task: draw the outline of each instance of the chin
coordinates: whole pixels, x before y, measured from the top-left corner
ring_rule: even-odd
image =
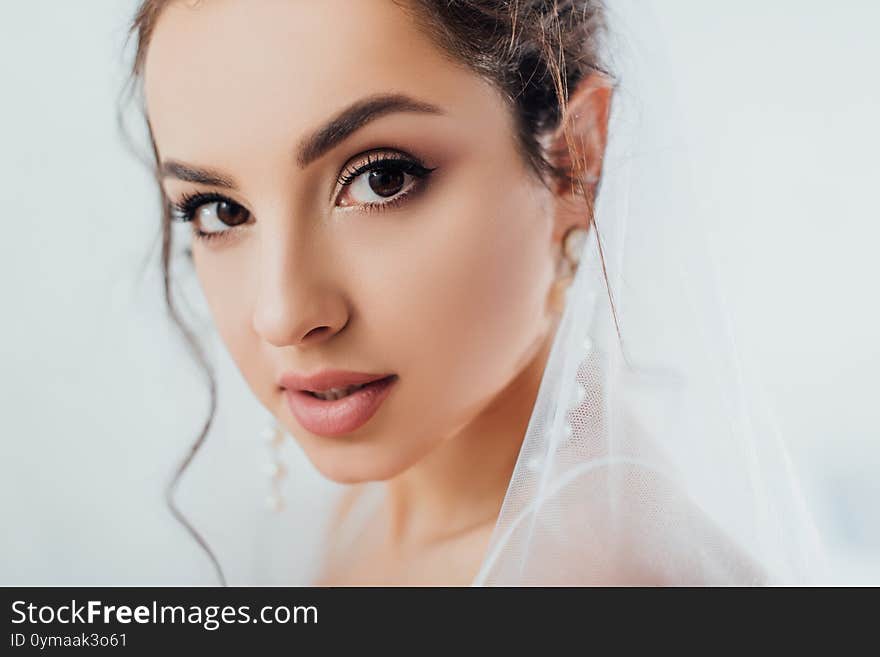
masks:
[[[326,478],[339,484],[356,484],[373,481],[382,481],[393,478],[411,467],[414,462],[401,458],[401,450],[395,450],[387,445],[380,447],[349,444],[341,444],[338,442],[330,448],[312,448],[304,450],[311,463]]]

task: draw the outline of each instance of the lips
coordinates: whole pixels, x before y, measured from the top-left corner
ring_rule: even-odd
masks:
[[[348,386],[364,384],[394,375],[392,373],[372,374],[346,371],[342,370],[325,370],[309,375],[302,375],[292,372],[284,374],[279,380],[279,385],[284,388],[292,390],[303,390],[315,392],[323,392],[333,388],[343,388]]]
[[[392,390],[398,378],[395,374],[369,374],[334,370],[321,372],[309,376],[287,373],[278,381],[284,389],[285,396],[292,414],[307,431],[324,436],[336,436],[351,432],[363,425],[374,415]],[[319,398],[315,393],[323,393],[326,399]],[[350,392],[351,386],[360,386]]]

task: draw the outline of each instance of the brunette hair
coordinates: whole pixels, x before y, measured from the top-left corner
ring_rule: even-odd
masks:
[[[576,161],[569,171],[554,165],[541,145],[540,138],[558,127],[571,91],[590,74],[597,72],[611,77],[600,60],[600,44],[604,31],[604,8],[601,0],[391,0],[410,13],[417,24],[445,54],[458,63],[463,63],[498,89],[507,100],[515,121],[517,146],[524,159],[546,185],[552,180],[567,182],[583,193],[591,208],[595,185],[586,191],[580,181]],[[196,337],[183,320],[172,296],[171,277],[172,232],[169,204],[159,184],[162,201],[161,265],[163,273],[164,296],[169,315],[207,376],[210,396],[209,413],[197,438],[175,471],[166,490],[166,500],[171,511],[210,557],[221,582],[225,585],[225,578],[216,556],[201,536],[176,507],[174,493],[180,479],[206,438],[216,412],[217,400],[216,382],[209,364]],[[131,78],[134,82],[142,76],[146,55],[158,18],[171,0],[143,0],[129,30],[137,42]],[[154,155],[158,164],[158,154],[153,141]],[[591,215],[592,230],[597,228]],[[157,184],[161,182],[156,168]]]

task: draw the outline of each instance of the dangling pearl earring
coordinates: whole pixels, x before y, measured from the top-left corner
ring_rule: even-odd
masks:
[[[578,265],[588,233],[587,229],[577,226],[568,229],[563,239],[563,253],[573,269]]]
[[[266,427],[262,433],[262,437],[269,447],[270,453],[270,459],[266,464],[265,469],[269,479],[269,493],[266,501],[268,507],[276,512],[280,512],[284,507],[284,502],[281,487],[286,474],[286,469],[280,454],[280,449],[285,437],[284,431],[279,424],[276,422]]]
[[[564,270],[555,282],[552,297],[552,304],[557,311],[561,312],[564,306],[569,286],[577,268],[588,232],[584,227],[575,226],[568,229],[562,240],[562,249]]]

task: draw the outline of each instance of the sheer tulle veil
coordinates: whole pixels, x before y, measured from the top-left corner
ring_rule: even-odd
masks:
[[[607,152],[591,230],[566,305],[516,467],[485,560],[474,584],[795,584],[821,581],[825,574],[823,551],[782,440],[764,403],[758,383],[749,376],[737,351],[706,236],[706,217],[697,209],[689,183],[685,128],[675,107],[670,71],[664,68],[662,36],[646,10],[635,2],[609,2],[606,56],[616,81]]]

